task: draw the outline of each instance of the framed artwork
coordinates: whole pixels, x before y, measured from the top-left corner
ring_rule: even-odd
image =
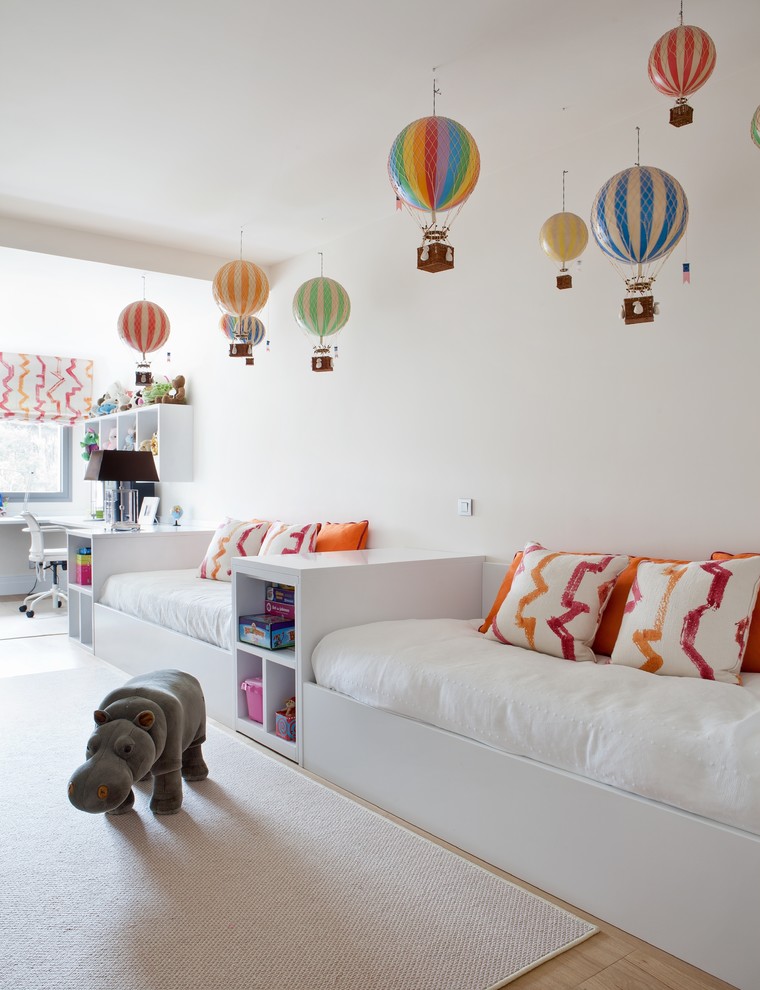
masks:
[[[142,502],[138,520],[140,526],[146,525],[151,525],[155,522],[159,501],[159,497],[145,497]]]

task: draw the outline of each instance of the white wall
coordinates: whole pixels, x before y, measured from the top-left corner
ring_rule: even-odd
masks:
[[[530,538],[554,547],[702,556],[716,549],[758,549],[760,472],[756,456],[760,398],[756,383],[760,355],[756,295],[758,256],[755,222],[760,206],[760,151],[748,140],[749,121],[760,96],[748,74],[726,72],[694,97],[695,123],[680,130],[667,126],[668,100],[654,99],[651,110],[606,122],[537,160],[515,140],[515,164],[507,169],[489,169],[488,148],[481,147],[484,174],[454,227],[456,270],[432,275],[415,270],[418,233],[408,215],[395,212],[388,188],[388,219],[349,238],[324,246],[325,272],[347,287],[353,306],[333,375],[310,371],[311,342],[294,325],[290,306],[297,285],[320,272],[317,254],[296,258],[271,271],[272,295],[262,317],[270,330],[271,352],[259,347],[253,369],[227,357],[208,281],[151,274],[147,295],[165,307],[172,322],[172,369],[185,374],[196,417],[196,481],[162,488],[164,506],[178,500],[191,517],[213,521],[226,513],[302,520],[370,518],[372,545],[400,544],[476,551],[504,559]],[[567,208],[587,218],[594,195],[605,179],[636,161],[636,125],[641,126],[641,162],[664,168],[680,180],[691,203],[688,246],[692,285],[680,284],[685,245],[678,246],[654,288],[663,311],[653,324],[626,327],[618,317],[623,284],[592,241],[568,292],[555,290],[555,270],[536,243],[542,221],[561,208],[561,171],[567,168]],[[5,350],[65,350],[96,359],[96,391],[115,377],[130,381],[135,355],[116,339],[115,321],[121,306],[141,296],[140,272],[99,265],[74,293],[59,260],[4,250],[3,282],[10,257],[14,262],[0,341]],[[455,515],[459,495],[475,500],[472,519]],[[378,183],[388,183],[383,162],[378,163]]]

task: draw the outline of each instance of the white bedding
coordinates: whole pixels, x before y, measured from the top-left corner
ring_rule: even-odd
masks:
[[[104,583],[99,602],[111,608],[219,647],[227,651],[231,649],[232,592],[230,583],[197,578],[197,568],[182,570],[164,570],[122,573],[110,576]]]
[[[628,667],[601,663],[574,663],[490,641],[477,632],[477,621],[437,619],[381,622],[339,630],[326,636],[317,646],[312,661],[317,683],[364,703],[429,723],[517,755],[521,755],[760,835],[760,674],[744,674],[744,687],[694,678],[657,676]]]

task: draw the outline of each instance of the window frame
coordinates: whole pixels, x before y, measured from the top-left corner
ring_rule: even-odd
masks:
[[[19,503],[70,502],[72,498],[73,478],[72,455],[73,443],[73,427],[65,424],[55,423],[60,432],[60,452],[61,456],[60,487],[58,491],[52,492],[2,492],[4,503]]]

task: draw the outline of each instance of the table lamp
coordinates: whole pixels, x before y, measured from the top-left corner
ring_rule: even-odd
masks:
[[[106,523],[115,531],[138,531],[140,527],[138,519],[138,493],[134,485],[138,481],[159,482],[153,454],[149,451],[98,450],[91,453],[85,475],[85,480],[108,482],[118,482],[118,488],[105,491],[104,506]]]

